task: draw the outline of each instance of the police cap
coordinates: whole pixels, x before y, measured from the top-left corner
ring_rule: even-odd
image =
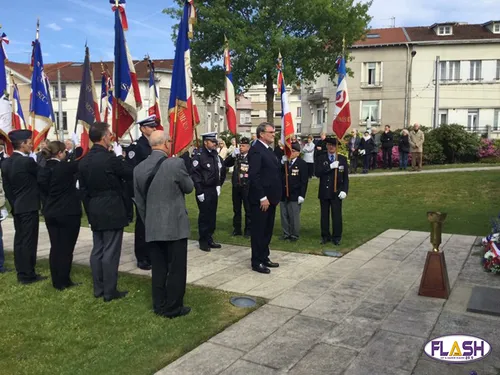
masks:
[[[215,132],[208,132],[210,133],[205,133],[201,135],[203,140],[204,141],[209,140],[215,142],[217,142],[217,133]]]
[[[136,123],[141,127],[151,127],[155,128],[159,125],[158,124],[156,120],[156,117],[157,116],[153,115]]]

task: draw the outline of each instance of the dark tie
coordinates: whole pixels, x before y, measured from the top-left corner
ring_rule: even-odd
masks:
[[[334,156],[332,153],[330,156],[330,161],[333,162],[334,162]]]

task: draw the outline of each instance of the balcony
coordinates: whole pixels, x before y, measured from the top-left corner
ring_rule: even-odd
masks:
[[[320,89],[314,89],[308,90],[307,100],[310,102],[319,102],[328,101],[329,97],[325,96],[326,92],[327,91],[322,88],[318,88]]]

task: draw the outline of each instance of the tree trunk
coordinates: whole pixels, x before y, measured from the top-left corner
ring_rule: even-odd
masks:
[[[268,71],[266,75],[266,91],[267,113],[267,122],[274,125],[274,97],[275,93],[273,85],[274,84],[272,75],[270,71]]]

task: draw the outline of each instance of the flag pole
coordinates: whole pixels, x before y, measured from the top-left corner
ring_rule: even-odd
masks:
[[[280,82],[280,77],[279,73],[283,74],[282,71],[282,55],[279,49],[278,62],[278,81],[277,90],[280,96],[281,103],[282,113],[281,112],[282,120],[281,130],[283,137],[283,146],[284,156],[287,156],[287,160],[284,164],[285,170],[285,178],[286,196],[289,197],[289,187],[288,170],[288,166],[289,162],[288,157],[286,150],[286,145],[287,143],[285,131],[284,117],[283,108],[283,97],[281,91],[281,86],[285,83],[283,78]],[[283,75],[280,76],[283,77]]]
[[[336,194],[337,190],[338,170],[338,169],[339,168],[335,168],[334,181],[334,191]],[[346,45],[345,38],[345,34],[343,35],[342,44],[342,53],[341,58],[344,58],[345,54],[345,43]],[[341,139],[338,139],[337,144],[335,151],[335,161],[338,161],[338,148],[340,144]]]
[[[118,132],[119,112],[118,99],[116,96],[118,89],[117,91],[115,86],[114,88],[114,92],[115,106],[115,119],[116,119],[114,128],[115,136],[115,140],[117,144],[118,142]],[[119,12],[119,0],[115,0],[116,11]],[[116,67],[115,65],[115,69],[116,71]],[[120,21],[121,23],[121,18]]]

